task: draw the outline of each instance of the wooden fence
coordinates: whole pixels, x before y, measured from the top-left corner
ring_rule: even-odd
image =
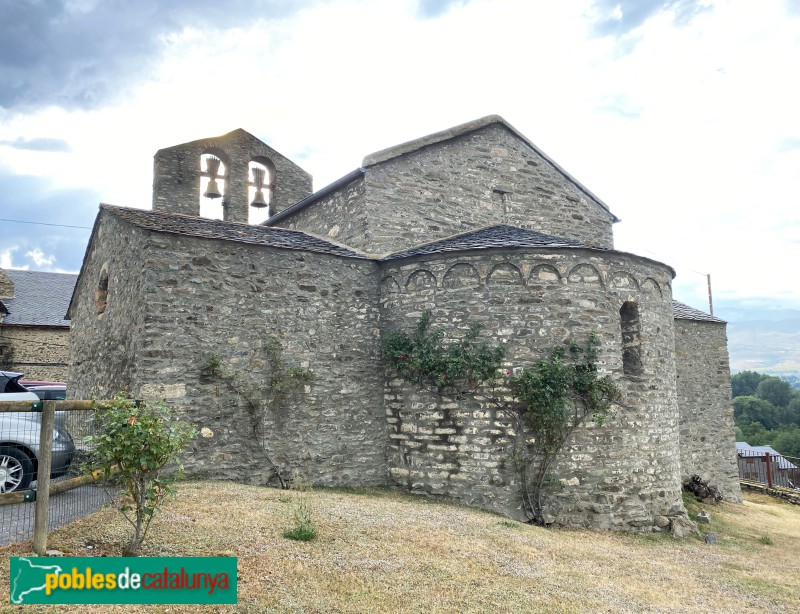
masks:
[[[28,401],[0,401],[0,413],[20,413],[41,412],[41,419],[36,489],[0,494],[0,506],[21,503],[35,499],[35,509],[33,547],[36,554],[45,555],[47,548],[47,535],[50,495],[68,491],[97,481],[99,473],[87,474],[71,478],[51,484],[50,480],[55,416],[55,411],[91,411],[95,409],[95,402],[83,400],[73,401],[60,401],[47,400],[35,403]]]

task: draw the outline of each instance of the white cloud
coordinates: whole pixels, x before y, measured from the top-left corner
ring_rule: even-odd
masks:
[[[13,253],[18,250],[18,247],[10,247],[0,251],[0,268],[5,269],[19,269],[26,270],[30,267],[27,265],[15,265],[13,262]]]
[[[50,266],[55,262],[55,256],[52,255],[48,256],[39,248],[34,248],[33,250],[26,252],[25,256],[31,259],[35,263],[37,267]]]
[[[799,151],[785,146],[800,137],[800,91],[789,76],[800,74],[800,20],[785,13],[785,4],[772,0],[757,4],[719,0],[688,23],[676,23],[673,12],[655,13],[625,38],[594,37],[589,2],[493,2],[481,0],[455,5],[435,19],[420,20],[415,0],[386,3],[334,0],[277,20],[255,22],[248,28],[199,32],[190,28],[169,38],[169,56],[152,70],[152,78],[124,103],[88,112],[49,108],[27,115],[0,114],[0,140],[46,138],[67,141],[71,152],[22,151],[0,146],[0,162],[17,173],[49,178],[55,188],[90,186],[108,203],[149,208],[153,154],[160,148],[244,127],[313,173],[317,189],[358,166],[365,154],[490,113],[500,113],[603,200],[624,221],[615,228],[617,248],[668,262],[677,268],[676,296],[701,307],[706,293],[703,273],[711,273],[716,296],[787,296],[800,303],[800,288],[789,287],[782,263],[799,262],[798,244],[789,230],[800,226],[794,195],[800,193]]]

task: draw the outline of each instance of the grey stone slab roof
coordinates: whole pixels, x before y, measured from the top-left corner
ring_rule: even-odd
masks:
[[[126,208],[102,204],[101,209],[125,221],[144,229],[160,232],[215,239],[219,239],[286,249],[299,250],[355,258],[365,258],[365,255],[354,250],[305,233],[301,231],[224,221],[157,211]]]
[[[46,326],[69,327],[69,322],[65,317],[78,276],[74,274],[5,269],[6,273],[14,284],[15,298],[2,300],[9,312],[3,321],[3,325]]]
[[[677,301],[673,300],[673,315],[675,319],[679,319],[711,322],[720,323],[726,323],[725,320],[720,319],[710,315],[707,313],[699,310]]]
[[[579,241],[557,237],[530,230],[507,225],[496,225],[464,233],[418,246],[410,249],[384,256],[381,260],[393,260],[415,256],[447,252],[496,248],[522,247],[537,248],[547,247],[552,248],[589,248],[590,246]]]

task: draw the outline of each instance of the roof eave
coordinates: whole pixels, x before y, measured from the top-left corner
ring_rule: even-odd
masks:
[[[276,223],[294,214],[324,197],[330,194],[363,176],[365,172],[365,168],[358,168],[312,194],[272,216],[260,224],[266,226],[272,226]]]

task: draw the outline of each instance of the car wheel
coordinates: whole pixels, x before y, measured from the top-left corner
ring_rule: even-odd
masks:
[[[26,453],[19,449],[11,447],[0,447],[0,494],[12,492],[28,488],[33,478],[34,471],[33,467],[33,463]]]

